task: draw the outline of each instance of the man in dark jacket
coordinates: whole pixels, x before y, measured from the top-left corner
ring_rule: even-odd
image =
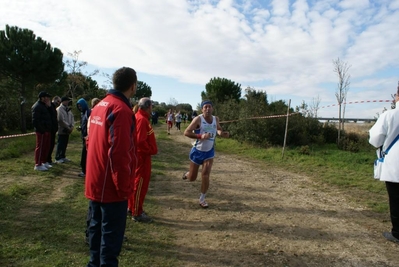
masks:
[[[48,165],[52,165],[53,163],[52,159],[52,155],[54,148],[55,144],[55,140],[58,129],[57,110],[56,110],[59,106],[61,103],[61,98],[58,96],[54,96],[50,106],[48,108],[49,113],[50,113],[52,125],[51,124],[50,142],[50,146],[48,155],[47,160]]]
[[[90,125],[88,138],[87,167],[85,182],[85,196],[89,199],[90,223],[88,230],[89,237],[90,259],[87,267],[102,266],[118,267],[118,258],[122,246],[126,224],[128,201],[133,192],[133,181],[137,164],[135,119],[129,99],[135,94],[137,87],[137,74],[132,68],[123,67],[115,72],[113,76],[114,90],[109,90],[106,97],[92,110],[89,121]]]
[[[51,95],[43,91],[38,94],[38,100],[32,107],[32,120],[33,126],[35,130],[36,136],[35,161],[35,165],[34,170],[41,171],[47,171],[50,166],[46,163],[48,154],[50,147],[51,117],[47,107],[50,103],[50,99]]]
[[[83,144],[82,147],[81,160],[80,164],[82,169],[81,173],[77,176],[81,177],[85,177],[86,171],[86,161],[87,155],[86,144],[87,134],[88,136],[87,127],[87,123],[91,112],[85,99],[81,98],[77,101],[77,107],[78,109],[81,113],[81,122],[80,126],[81,136]]]

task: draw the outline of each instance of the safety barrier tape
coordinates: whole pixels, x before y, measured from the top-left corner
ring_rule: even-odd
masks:
[[[239,121],[245,120],[258,119],[276,118],[278,118],[290,116],[300,114],[302,113],[297,112],[295,113],[291,113],[287,115],[288,114],[279,115],[275,115],[265,116],[253,117],[240,119],[225,121],[218,122],[221,123],[227,123]]]
[[[376,103],[380,102],[378,103],[385,102],[391,102],[394,100],[368,100],[364,101],[357,101],[345,102],[341,104],[353,104],[370,103]],[[333,105],[328,105],[320,107],[321,108],[326,108],[335,106],[339,106],[339,104],[331,104]]]
[[[4,139],[16,137],[26,136],[35,134],[35,132],[30,132],[32,133],[21,134],[17,134],[4,136],[0,136],[0,139]]]

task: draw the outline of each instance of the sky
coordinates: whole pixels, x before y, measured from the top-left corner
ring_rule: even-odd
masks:
[[[94,69],[111,75],[117,69],[123,66],[132,67],[138,72],[138,79],[151,87],[153,101],[169,103],[189,103],[195,108],[201,101],[201,92],[205,90],[205,85],[214,77],[226,78],[241,85],[243,97],[247,87],[267,93],[269,102],[281,100],[287,103],[291,100],[291,107],[299,106],[303,102],[310,104],[319,98],[318,117],[339,117],[336,96],[338,78],[333,61],[339,59],[349,65],[350,83],[345,114],[345,118],[374,118],[386,108],[390,109],[390,102],[352,103],[359,101],[389,101],[397,89],[399,77],[399,0],[380,0],[376,1],[360,0],[222,0],[72,0],[64,1],[42,0],[0,0],[0,30],[4,30],[6,24],[32,30],[35,34],[63,52],[64,56],[75,51],[80,51],[79,60],[87,62],[88,66],[83,70],[89,72]],[[102,74],[92,77],[101,85],[106,85],[106,79]]]

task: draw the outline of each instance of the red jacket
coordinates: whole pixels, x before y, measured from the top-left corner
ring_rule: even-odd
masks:
[[[157,154],[158,150],[157,151],[157,146],[153,129],[149,120],[149,114],[143,110],[139,109],[135,115],[136,119],[137,130],[136,131],[137,135],[136,139],[137,147],[137,154],[141,156],[149,156]]]
[[[93,201],[106,203],[124,201],[132,194],[133,190],[132,186],[137,162],[135,140],[136,136],[135,127],[135,118],[129,100],[122,94],[115,90],[110,90],[106,97],[94,108],[90,116],[89,121],[90,125],[88,139],[87,166],[85,182],[85,194],[87,198]]]

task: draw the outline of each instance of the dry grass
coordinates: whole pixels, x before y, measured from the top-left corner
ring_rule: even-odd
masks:
[[[375,123],[356,123],[352,122],[350,123],[345,123],[344,128],[346,132],[351,132],[356,133],[360,135],[368,136],[368,133],[370,129],[374,124]]]

